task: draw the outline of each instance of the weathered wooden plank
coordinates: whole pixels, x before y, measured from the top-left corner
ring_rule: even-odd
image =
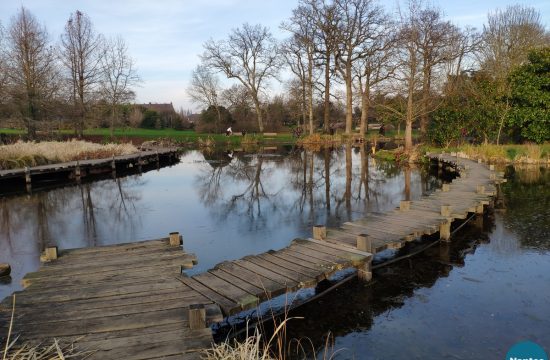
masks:
[[[97,333],[115,331],[119,330],[132,329],[136,330],[151,326],[158,325],[184,322],[187,311],[187,309],[173,309],[141,313],[137,315],[131,316],[124,315],[99,318],[72,320],[74,319],[67,319],[61,322],[47,323],[36,323],[31,326],[22,328],[15,322],[14,329],[17,333],[24,333],[26,339],[39,339],[45,336],[49,338],[54,338],[66,336],[85,335],[91,333]]]
[[[194,280],[209,288],[219,294],[231,300],[240,306],[240,310],[257,306],[260,300],[253,294],[249,293],[242,289],[208,272],[193,276]]]
[[[272,250],[267,252],[267,254],[292,263],[302,267],[304,267],[316,272],[323,272],[331,267],[329,263],[323,262],[317,261],[319,262],[312,262],[310,257],[306,260],[305,258],[299,258],[294,256],[289,252],[285,249],[281,249],[283,250],[275,251]]]
[[[263,288],[261,288],[250,282],[241,279],[235,276],[220,269],[215,269],[213,270],[209,270],[209,273],[234,285],[251,294],[256,296],[261,300],[267,299],[271,294]]]
[[[301,263],[317,264],[316,266],[323,271],[327,272],[331,272],[335,270],[340,268],[340,265],[330,259],[323,259],[314,257],[308,254],[305,255],[299,252],[294,251],[294,247],[292,245],[289,247],[270,254],[279,257],[281,257],[290,261]]]
[[[224,262],[217,265],[215,269],[223,271],[231,275],[241,279],[263,289],[267,296],[270,297],[277,296],[286,292],[286,286],[271,279],[244,268],[235,265],[235,264],[228,262]]]
[[[281,284],[285,287],[287,292],[294,291],[298,289],[298,282],[292,279],[278,273],[274,272],[269,269],[264,268],[248,261],[242,260],[238,260],[233,263],[238,266],[270,279]]]
[[[183,277],[178,277],[178,280],[200,293],[214,302],[220,306],[222,310],[225,315],[229,315],[241,310],[241,306],[234,301],[220,294],[205,286],[201,283],[191,278]]]
[[[99,266],[74,269],[71,273],[72,276],[89,274],[93,272],[98,273],[116,272],[125,271],[130,272],[134,270],[144,270],[146,269],[152,271],[161,267],[169,267],[174,269],[173,274],[176,275],[180,273],[182,265],[188,264],[188,259],[184,257],[178,256],[173,258],[167,259],[152,260],[142,264],[129,262],[123,265],[112,265],[103,267]],[[33,279],[54,276],[67,276],[67,273],[62,271],[62,269],[57,269],[52,271],[46,271],[42,270],[38,272],[27,274],[23,280],[32,282]]]
[[[258,255],[258,257],[262,259],[275,264],[279,266],[311,278],[316,279],[320,277],[319,281],[324,277],[322,272],[318,270],[314,270],[301,264],[297,264],[287,260],[287,259],[277,257],[268,253]]]
[[[242,259],[250,263],[254,264],[270,271],[276,273],[292,280],[297,283],[299,288],[308,287],[316,285],[316,276],[311,276],[296,272],[273,262],[266,261],[266,260],[256,256],[250,256]]]
[[[302,246],[319,252],[323,252],[328,255],[331,255],[337,258],[344,260],[344,265],[353,266],[359,265],[363,263],[368,256],[360,254],[346,250],[342,250],[332,247],[326,246],[307,240],[293,240]]]

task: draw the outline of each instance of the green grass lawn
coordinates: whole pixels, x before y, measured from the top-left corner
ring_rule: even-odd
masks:
[[[223,134],[219,134],[197,133],[191,130],[157,129],[129,128],[116,128],[113,135],[118,138],[131,137],[138,137],[154,139],[163,138],[169,138],[183,142],[196,142],[202,140],[211,139],[219,143],[241,144],[242,136],[232,136],[228,137]],[[277,133],[277,136],[264,139],[262,135],[255,136],[254,139],[281,142],[290,142],[294,141],[291,133]],[[93,128],[84,130],[84,135],[95,136],[103,136],[107,141],[110,137],[110,129],[106,128]],[[26,130],[16,129],[5,129],[1,128],[0,133],[20,135],[25,134]],[[75,132],[72,130],[60,130],[59,133],[69,135]]]

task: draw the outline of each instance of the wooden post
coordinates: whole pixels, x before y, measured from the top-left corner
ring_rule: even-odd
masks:
[[[179,235],[179,232],[173,232],[169,233],[169,240],[170,246],[178,246],[183,245],[183,240],[182,236]]]
[[[111,165],[112,170],[115,171],[116,171],[116,166],[115,157],[113,154]]]
[[[479,194],[484,194],[485,192],[485,186],[483,185],[477,185],[476,189],[476,193]]]
[[[31,175],[29,167],[25,167],[25,178],[26,184],[31,184]]]
[[[481,164],[482,163],[482,159],[480,158],[477,160],[478,164]]]
[[[451,225],[451,221],[449,220],[445,220],[444,222],[440,224],[440,230],[439,228],[440,235],[440,239],[444,241],[450,241],[451,232],[450,229]]]
[[[410,204],[411,202],[406,200],[402,200],[401,202],[400,200],[400,210],[403,211],[409,211],[410,209]]]
[[[479,203],[476,207],[476,214],[483,214],[484,212],[484,207],[482,203]]]
[[[442,185],[442,190],[443,192],[447,192],[451,189],[450,188],[449,184],[445,184],[447,183],[443,184]]]
[[[489,164],[489,169],[490,171],[494,171],[495,169],[495,167],[492,163],[490,166]]]
[[[372,241],[371,237],[367,234],[359,234],[356,239],[357,247],[358,250],[374,254],[374,250],[372,245]]]
[[[193,304],[189,306],[189,325],[190,329],[194,330],[199,329],[204,329],[206,326],[206,310],[203,304]]]
[[[362,266],[357,268],[357,275],[359,279],[359,280],[367,282],[372,280],[372,268],[371,261],[373,260],[368,260],[370,261],[365,262]]]
[[[9,276],[11,272],[11,268],[10,264],[6,263],[0,263],[0,277],[2,277]]]
[[[57,246],[52,246],[54,247],[46,247],[44,251],[47,261],[56,260],[58,257],[58,250]]]
[[[441,205],[441,216],[446,217],[451,217],[451,213],[452,209],[450,205]]]
[[[326,227],[322,225],[315,225],[313,228],[313,238],[317,240],[324,240],[326,237]]]
[[[75,172],[75,176],[78,182],[79,179],[80,180],[81,175],[81,171],[78,159],[76,162]]]

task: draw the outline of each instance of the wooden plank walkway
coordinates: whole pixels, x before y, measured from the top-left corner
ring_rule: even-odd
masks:
[[[219,305],[226,316],[255,307],[261,302],[274,296],[295,291],[300,288],[315,286],[322,280],[328,278],[335,272],[345,268],[356,267],[361,278],[369,281],[372,275],[370,263],[374,254],[383,250],[400,248],[408,241],[439,232],[442,239],[446,241],[450,239],[451,222],[457,219],[465,219],[468,213],[482,213],[484,205],[488,204],[495,191],[494,183],[498,178],[489,167],[483,164],[449,155],[429,155],[430,158],[448,166],[456,168],[460,175],[452,184],[445,184],[441,190],[414,202],[402,201],[399,209],[382,214],[370,214],[359,220],[345,223],[339,228],[328,229],[323,226],[315,226],[312,239],[296,239],[286,248],[222,263],[207,272],[184,279],[185,283],[215,303]]]
[[[307,287],[312,287],[341,269],[355,267],[361,280],[369,281],[372,277],[371,264],[373,254],[386,249],[396,248],[425,234],[439,233],[442,240],[450,241],[451,223],[456,219],[464,219],[470,213],[481,213],[496,191],[494,183],[502,181],[488,165],[448,155],[428,155],[442,166],[453,166],[461,175],[450,184],[444,184],[441,190],[414,202],[402,201],[398,209],[382,214],[369,214],[365,218],[328,229],[320,224],[313,228],[313,238],[295,240],[285,248],[219,264],[209,271],[190,277],[181,274],[182,268],[189,268],[195,260],[193,255],[184,253],[173,238],[171,248],[167,239],[147,242],[67,251],[53,262],[44,265],[38,272],[29,274],[23,280],[26,290],[17,293],[15,332],[22,334],[21,340],[40,342],[54,337],[95,351],[91,359],[139,359],[197,357],[196,350],[208,347],[211,341],[210,329],[200,319],[204,314],[197,306],[206,308],[207,321],[222,321],[221,310],[225,316],[256,307],[259,303],[273,297]],[[0,306],[0,339],[6,332],[6,323],[11,310],[11,300],[7,299]],[[194,316],[200,314],[198,327]]]
[[[222,321],[222,316],[218,306],[185,283],[182,268],[190,268],[196,261],[195,256],[184,252],[180,246],[170,244],[168,238],[136,243],[63,251],[57,260],[45,263],[39,271],[27,274],[24,279],[25,290],[16,293],[13,334],[20,335],[20,341],[49,344],[56,338],[62,343],[73,344],[79,349],[93,351],[89,359],[158,359],[162,358],[195,359],[200,358],[198,351],[210,347],[212,337],[211,328],[189,329],[189,307],[199,303],[205,306],[207,324]],[[13,304],[11,296],[0,303],[0,344],[5,344]]]
[[[130,166],[137,166],[144,165],[152,161],[158,161],[162,157],[172,157],[177,153],[177,149],[173,148],[161,148],[154,150],[141,151],[133,154],[116,156],[109,158],[86,160],[75,161],[22,168],[4,170],[0,170],[0,180],[6,179],[21,178],[30,183],[33,176],[57,173],[68,173],[72,174],[76,177],[84,176],[88,173],[93,173],[94,169],[105,167],[111,170],[116,170],[117,166],[123,165]]]

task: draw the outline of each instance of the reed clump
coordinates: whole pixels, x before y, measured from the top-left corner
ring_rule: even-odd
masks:
[[[80,359],[84,359],[90,356],[94,352],[88,351],[80,351],[73,344],[61,345],[55,338],[51,344],[41,343],[37,345],[33,345],[29,343],[18,344],[18,337],[12,338],[12,333],[14,322],[16,296],[13,294],[13,304],[7,338],[5,344],[1,344],[0,353],[0,358],[3,360],[40,360],[38,359],[51,360]]]
[[[211,137],[209,136],[205,138],[204,139],[200,137],[197,140],[199,147],[207,148],[214,147],[215,145],[215,140]]]
[[[296,141],[296,144],[303,147],[307,150],[311,150],[316,151],[320,150],[320,148],[328,146],[333,146],[341,144],[343,141],[342,135],[338,134],[331,135],[327,134],[313,133],[315,134],[308,135],[301,138]]]
[[[133,144],[100,144],[77,140],[65,142],[54,141],[36,142],[24,142],[20,141],[13,144],[0,146],[0,170],[35,166],[79,160],[107,158],[120,155],[126,155],[138,152],[138,150]]]
[[[549,161],[549,144],[543,144],[541,145],[528,143],[529,144],[499,145],[490,144],[474,145],[465,145],[457,149],[462,152],[463,152],[472,158],[481,159],[484,161],[496,163],[543,163]]]

